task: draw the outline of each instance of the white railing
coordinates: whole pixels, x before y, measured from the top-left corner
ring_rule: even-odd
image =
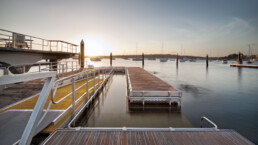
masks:
[[[56,72],[42,72],[38,73],[31,73],[23,74],[11,75],[7,75],[0,77],[0,85],[6,85],[20,82],[24,82],[33,80],[38,79],[46,79],[42,90],[41,91],[38,99],[31,115],[24,131],[22,135],[21,139],[19,143],[21,145],[25,145],[30,144],[30,143],[38,125],[34,122],[38,122],[43,112],[44,107],[48,97],[53,83],[56,78]]]
[[[0,29],[0,47],[11,48],[15,48],[33,50],[61,52],[76,53],[77,53],[77,45],[67,42],[59,40],[48,40],[32,36],[14,32],[2,29]]]

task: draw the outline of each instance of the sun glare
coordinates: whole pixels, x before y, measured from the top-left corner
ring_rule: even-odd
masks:
[[[110,52],[110,48],[107,43],[103,40],[97,37],[91,37],[89,36],[84,38],[85,50],[85,56],[98,56],[102,55],[100,56],[106,55]]]

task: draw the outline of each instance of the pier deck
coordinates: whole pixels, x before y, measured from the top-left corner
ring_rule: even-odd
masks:
[[[135,67],[128,67],[126,72],[127,80],[127,93],[129,102],[142,102],[144,106],[145,101],[146,102],[150,103],[161,102],[168,102],[171,106],[171,103],[175,102],[180,106],[182,92],[176,89],[172,86],[150,73],[141,68]]]
[[[242,64],[230,64],[231,67],[239,67],[252,68],[258,68],[258,65],[254,65]]]
[[[207,131],[200,131],[202,130],[192,131],[188,130],[182,131],[148,131],[144,130],[132,131],[110,131],[104,130],[100,131],[88,130],[90,131],[85,130],[79,131],[72,130],[68,130],[62,129],[64,130],[58,130],[53,133],[43,144],[50,145],[55,145],[59,144],[61,145],[70,144],[77,145],[81,144],[88,145],[94,144],[99,145],[107,144],[118,145],[134,145],[138,144],[145,145],[178,145],[185,144],[189,145],[204,144],[221,145],[219,144],[236,145],[241,145],[246,144],[244,145],[254,144],[236,132],[232,130]]]
[[[3,142],[6,144],[12,144],[20,139],[24,129],[29,119],[31,113],[38,99],[39,95],[36,95],[11,105],[7,107],[0,110],[0,129],[1,127],[0,136],[1,143]],[[72,112],[71,108],[72,102],[72,98],[70,97],[65,99],[61,103],[57,104],[52,104],[49,111],[46,116],[42,122],[37,128],[36,134],[40,132],[49,133],[53,132],[54,130],[58,128],[71,116]],[[54,96],[55,100],[59,100],[63,97],[68,94],[72,91],[72,85],[68,84],[57,89],[56,95]],[[88,98],[81,99],[83,100],[79,100],[79,96],[81,96],[86,90],[85,86],[78,90],[75,94],[75,101],[79,101],[75,108],[76,109]],[[86,82],[86,80],[80,80],[75,83],[75,89]],[[51,96],[50,94],[44,109],[47,109],[49,102],[50,104]],[[93,88],[93,82],[89,82],[89,88]],[[99,84],[96,89],[103,83],[101,79]],[[11,134],[16,134],[9,136],[8,138],[5,136]],[[93,93],[93,90],[88,93],[91,94]],[[99,82],[96,78],[96,84]],[[60,117],[62,119],[56,119]]]

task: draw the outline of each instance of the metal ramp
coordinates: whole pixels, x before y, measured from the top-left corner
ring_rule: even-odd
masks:
[[[20,139],[27,124],[29,119],[32,112],[32,110],[9,110],[5,112],[0,114],[0,141],[1,139],[0,145],[8,145],[12,144],[16,142]],[[36,128],[34,135],[38,133],[46,127],[59,115],[64,111],[58,110],[52,110],[47,113],[45,118],[43,120]]]

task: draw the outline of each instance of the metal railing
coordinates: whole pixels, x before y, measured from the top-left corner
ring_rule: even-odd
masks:
[[[85,104],[73,118],[69,123],[68,126],[68,128],[73,129],[71,128],[75,128],[70,126],[74,123],[75,123],[76,119],[78,119],[78,118],[84,110],[88,107],[89,103],[91,103],[95,97],[97,93],[101,88],[107,80],[113,77],[114,71],[112,68],[109,72],[108,71],[107,78],[106,76],[103,80],[103,84],[102,82],[101,86],[98,87],[96,91],[95,88],[95,84],[94,87],[93,95],[92,93],[90,97],[89,94],[89,90],[87,85],[87,98],[88,98],[86,103]]]
[[[57,74],[61,74],[60,78],[61,77],[64,77],[64,74],[71,71],[72,72],[76,71],[80,69],[78,62],[79,61],[67,61],[63,62],[59,61],[60,62],[50,62],[32,63],[22,64],[18,65],[14,65],[7,67],[0,67],[0,71],[1,69],[3,73],[3,75],[7,75],[22,74],[36,72],[41,72],[56,71]],[[14,71],[17,73],[12,73]]]
[[[78,45],[77,45],[67,42],[59,40],[48,40],[37,37],[32,36],[14,32],[2,29],[0,29],[0,47],[12,48],[16,48],[32,50],[48,51],[63,52],[73,53],[77,53],[77,49]]]
[[[201,119],[200,124],[201,129],[203,126],[203,122],[202,124],[203,120],[205,120],[214,126],[213,128],[216,130],[218,130],[218,126],[216,124],[206,117],[203,116]]]

